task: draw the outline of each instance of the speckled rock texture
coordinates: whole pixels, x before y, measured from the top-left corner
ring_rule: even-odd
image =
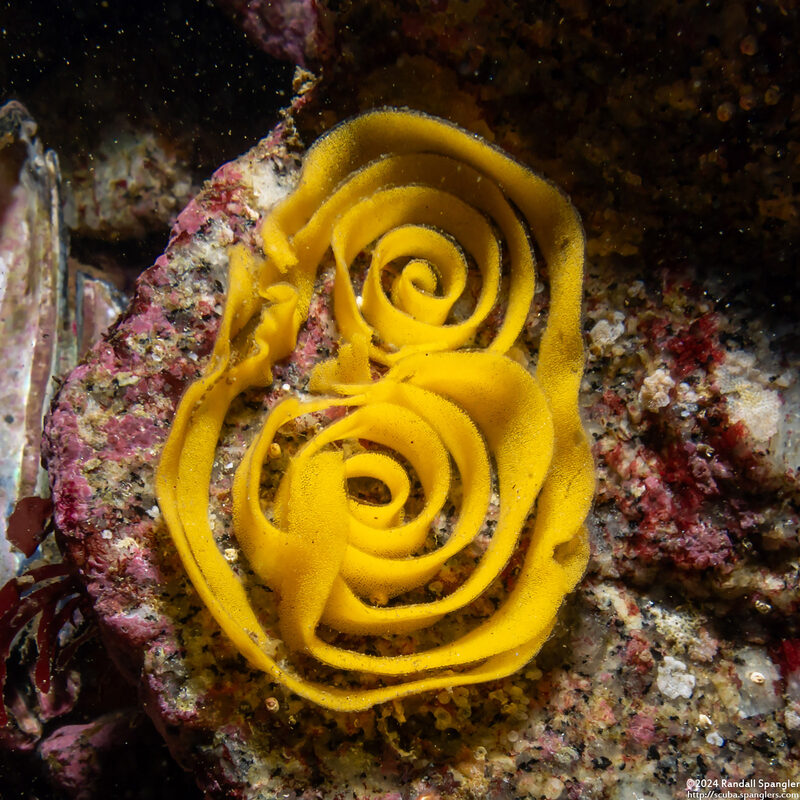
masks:
[[[181,392],[198,375],[214,341],[225,296],[226,246],[237,240],[257,249],[257,219],[290,187],[297,165],[295,143],[282,128],[241,159],[220,169],[181,215],[166,253],[142,276],[132,308],[65,383],[49,421],[46,446],[60,535],[95,605],[105,642],[174,752],[209,797],[440,800],[536,798],[686,798],[687,781],[746,782],[800,780],[799,501],[800,364],[790,243],[797,237],[798,106],[792,89],[798,55],[784,40],[798,13],[794,3],[663,6],[661,14],[597,13],[581,0],[542,3],[535,14],[486,3],[344,4],[336,9],[338,52],[297,123],[310,139],[348,113],[382,103],[409,104],[445,116],[497,142],[566,188],[584,218],[588,243],[585,327],[588,366],[581,398],[597,464],[598,492],[590,520],[593,554],[587,576],[564,609],[553,638],[524,674],[469,690],[440,693],[358,714],[328,714],[286,694],[244,664],[194,595],[163,525],[152,487],[155,467]],[[276,370],[275,394],[302,381],[310,361],[335,341],[323,291],[302,331],[296,355]],[[537,293],[524,336],[534,346],[547,304],[547,290]],[[214,508],[229,509],[227,458],[218,459]],[[225,445],[232,454],[242,449],[234,429]]]
[[[96,151],[71,165],[65,208],[66,222],[75,235],[117,240],[141,237],[154,230],[163,230],[192,196],[192,177],[188,164],[187,149],[152,130],[143,130],[118,124],[102,138]]]
[[[211,797],[444,797],[618,797],[619,783],[643,797],[681,796],[687,780],[708,774],[732,780],[797,778],[800,644],[791,630],[797,602],[796,464],[797,364],[772,354],[763,324],[744,307],[717,304],[696,280],[678,270],[644,280],[599,256],[588,267],[586,329],[589,363],[582,399],[597,458],[599,487],[592,523],[594,555],[589,575],[566,609],[554,639],[524,674],[476,688],[428,695],[357,714],[327,713],[290,695],[247,667],[194,594],[173,549],[154,498],[153,473],[180,394],[199,373],[214,340],[225,296],[226,246],[238,240],[257,248],[256,221],[291,186],[296,160],[281,128],[251,152],[219,170],[180,217],[167,252],[143,276],[129,312],[69,377],[48,419],[47,448],[59,531],[92,599],[106,644],[175,753]],[[327,294],[320,293],[292,357],[276,369],[274,396],[302,383],[314,358],[335,346]],[[234,430],[220,451],[213,509],[229,507],[230,455],[242,449]],[[548,299],[538,293],[524,337],[534,343]]]

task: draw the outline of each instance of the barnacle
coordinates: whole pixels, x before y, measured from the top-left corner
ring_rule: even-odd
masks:
[[[529,661],[549,635],[559,606],[584,571],[588,554],[585,520],[594,490],[593,466],[576,404],[583,365],[580,315],[584,238],[575,210],[559,190],[483,140],[440,120],[409,111],[377,110],[348,121],[325,135],[308,152],[297,189],[268,214],[262,225],[263,260],[238,245],[230,253],[228,296],[215,348],[206,371],[184,394],[162,456],[157,481],[159,502],[180,556],[198,593],[243,656],[299,695],[331,709],[355,710],[414,693],[508,676]],[[233,489],[232,530],[254,573],[276,594],[281,638],[289,652],[317,660],[320,674],[309,675],[290,659],[275,658],[275,632],[267,632],[243,585],[216,543],[207,516],[215,450],[230,403],[245,389],[271,386],[271,365],[292,352],[309,307],[320,262],[330,247],[335,260],[334,315],[342,342],[337,356],[313,369],[310,398],[288,397],[272,408],[237,469]],[[523,328],[535,290],[534,256],[528,233],[533,234],[549,268],[550,307],[534,377],[507,355]],[[343,413],[296,450],[271,500],[261,497],[262,470],[280,430],[306,415],[333,409]],[[430,601],[419,594],[482,534],[494,489],[500,509],[487,547],[457,586]],[[496,582],[514,557],[519,567],[501,604],[483,619],[464,613]],[[442,633],[410,651],[382,654],[385,648],[359,649],[352,638],[412,636],[439,627]],[[349,495],[349,481],[362,478],[383,486],[388,501],[378,504]],[[431,544],[430,528],[448,501],[457,504],[457,515],[445,540]],[[371,260],[359,298],[350,279],[352,260],[371,246]],[[475,348],[476,334],[501,307],[504,315],[487,347]],[[474,272],[481,282],[470,312],[456,311]],[[411,486],[410,472],[421,488],[422,506],[406,514]],[[351,675],[350,684],[319,679],[333,670]]]

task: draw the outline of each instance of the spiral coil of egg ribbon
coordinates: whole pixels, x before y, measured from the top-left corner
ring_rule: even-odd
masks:
[[[593,465],[577,407],[584,355],[580,327],[584,239],[576,211],[558,189],[483,140],[444,121],[411,111],[377,110],[343,123],[318,140],[306,155],[298,187],[266,216],[262,226],[263,260],[239,245],[231,249],[227,302],[207,371],[184,394],[158,469],[158,500],[179,554],[200,597],[247,660],[301,696],[330,709],[353,711],[418,692],[481,682],[512,674],[536,654],[550,633],[559,606],[585,570],[588,548],[584,522],[594,490]],[[230,403],[245,389],[271,386],[271,365],[292,353],[312,298],[318,267],[330,247],[335,260],[334,316],[342,340],[337,358],[318,364],[311,377],[312,399],[287,398],[274,407],[237,469],[233,490],[233,532],[255,574],[277,593],[280,636],[288,649],[368,681],[340,687],[306,676],[274,658],[275,642],[260,622],[237,575],[220,552],[208,522],[209,492],[215,450]],[[523,540],[528,541],[515,584],[493,615],[439,645],[386,657],[335,645],[319,636],[319,626],[360,637],[416,632],[459,614],[496,580]],[[300,446],[281,480],[269,515],[260,498],[261,470],[279,430],[305,415],[340,407],[348,412]],[[403,594],[425,586],[481,531],[490,502],[494,468],[500,513],[488,548],[459,587],[432,602],[403,602]],[[550,307],[534,377],[507,355],[522,330],[535,291],[531,231],[549,267]],[[425,551],[430,526],[449,496],[456,471],[462,497],[451,534],[437,549]],[[351,478],[370,478],[384,485],[390,501],[378,506],[347,496]],[[477,330],[497,308],[505,280],[504,316],[492,341],[483,350],[469,349]],[[470,258],[480,272],[481,285],[470,314],[455,321],[452,308],[466,290]],[[410,481],[393,452],[414,468],[425,498],[421,512],[408,520],[403,512]],[[359,299],[349,276],[353,259],[372,244],[371,261]],[[345,456],[342,442],[367,440],[378,448]],[[406,264],[385,291],[384,272],[400,260]],[[373,380],[370,362],[384,366],[384,374]]]

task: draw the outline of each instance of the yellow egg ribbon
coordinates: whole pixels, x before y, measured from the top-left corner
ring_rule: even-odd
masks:
[[[200,597],[247,661],[299,695],[331,710],[354,711],[412,694],[497,679],[517,671],[537,653],[552,629],[559,606],[585,570],[589,547],[584,523],[594,492],[594,468],[577,406],[584,359],[580,325],[584,240],[577,213],[561,191],[476,135],[421,113],[386,109],[366,113],[331,130],[309,148],[297,188],[266,215],[261,228],[264,259],[239,244],[231,249],[227,300],[214,350],[205,372],[182,397],[157,473],[157,497],[177,550]],[[216,544],[209,521],[209,488],[216,448],[231,402],[245,389],[272,387],[271,365],[292,353],[311,301],[319,265],[330,247],[335,258],[334,317],[342,340],[337,357],[319,364],[311,375],[309,400],[290,396],[273,407],[238,467],[234,480],[232,531],[252,570],[275,594],[281,639],[289,650],[349,676],[348,686],[302,674],[288,659],[275,660],[275,634],[267,633],[241,581]],[[497,580],[513,556],[518,556],[518,575],[500,605],[486,618],[424,649],[380,656],[320,635],[321,628],[351,637],[393,637],[453,621]],[[263,465],[280,430],[305,415],[337,408],[346,412],[298,447],[266,510],[261,489]],[[524,326],[535,290],[534,256],[528,234],[533,234],[549,269],[550,306],[534,376],[507,355]],[[490,541],[461,585],[429,602],[402,598],[427,584],[484,529],[494,475],[499,508]],[[430,527],[452,494],[453,481],[458,481],[457,518],[444,542],[430,547]],[[383,486],[389,501],[379,505],[348,495],[348,480],[369,478]],[[504,284],[504,317],[488,347],[474,350],[474,335],[499,305]],[[471,263],[480,273],[480,287],[469,314],[455,315],[454,306],[466,292]],[[359,297],[350,278],[353,260],[371,246],[371,260]],[[409,464],[425,498],[421,510],[410,518],[404,511],[411,490]],[[370,443],[368,448],[345,448],[353,441]]]

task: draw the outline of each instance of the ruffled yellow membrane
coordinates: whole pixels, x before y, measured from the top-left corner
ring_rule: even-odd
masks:
[[[268,214],[262,225],[263,260],[240,245],[231,250],[227,301],[214,351],[204,375],[186,390],[162,455],[157,478],[158,499],[179,554],[200,597],[247,660],[301,696],[330,709],[352,711],[414,693],[501,678],[519,669],[538,651],[550,633],[559,605],[584,571],[589,552],[584,524],[594,490],[593,464],[577,408],[584,355],[580,327],[584,239],[576,211],[559,190],[483,140],[441,120],[408,111],[377,110],[342,124],[317,141],[307,154],[297,189]],[[310,304],[318,267],[329,247],[335,259],[334,313],[342,340],[337,358],[317,365],[311,377],[311,399],[287,398],[272,409],[236,471],[233,492],[233,532],[256,575],[276,593],[281,637],[287,648],[352,676],[347,688],[316,680],[273,658],[276,642],[262,626],[239,578],[220,552],[209,525],[209,489],[216,446],[230,402],[245,389],[272,386],[271,365],[292,353]],[[304,443],[294,455],[268,508],[261,497],[261,469],[280,430],[302,416],[336,407],[347,412]],[[532,233],[549,267],[550,307],[534,377],[507,355],[523,328],[535,290]],[[482,531],[491,502],[493,473],[500,505],[490,543],[460,586],[432,602],[404,601],[404,595],[426,585]],[[456,619],[439,645],[388,656],[366,653],[319,635],[321,627],[364,638],[411,632]],[[525,540],[517,578],[495,613],[478,623],[458,625],[459,615],[494,583]],[[446,541],[431,549],[430,525],[451,498],[457,479],[459,512]],[[348,495],[348,481],[365,478],[382,483],[389,501],[374,505]],[[475,332],[502,306],[503,317],[493,341],[483,350],[474,349]],[[349,277],[354,258],[371,246],[371,261],[359,298]],[[407,518],[409,464],[422,489],[422,510]],[[470,311],[454,313],[457,302],[475,294]],[[470,270],[480,275],[480,289],[473,291]],[[342,446],[354,441],[372,443],[368,449]],[[380,379],[370,364],[383,365]]]

